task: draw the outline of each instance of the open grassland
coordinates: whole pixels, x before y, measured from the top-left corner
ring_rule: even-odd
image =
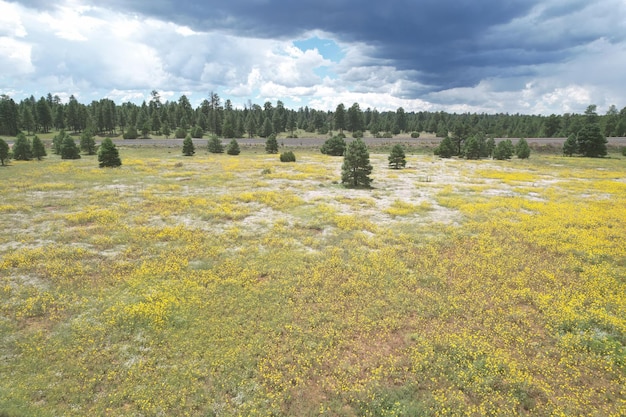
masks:
[[[624,416],[626,410],[626,160],[532,156],[530,160],[496,161],[440,160],[431,156],[409,156],[405,171],[386,169],[387,155],[372,153],[374,190],[345,190],[338,184],[342,159],[298,151],[296,164],[280,164],[277,155],[244,153],[238,157],[200,153],[189,159],[166,149],[121,149],[122,168],[99,170],[94,156],[67,162],[52,156],[41,162],[14,162],[0,173],[0,416],[234,416],[238,415],[349,416],[577,415]]]

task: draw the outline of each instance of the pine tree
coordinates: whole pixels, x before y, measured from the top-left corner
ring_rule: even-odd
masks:
[[[472,159],[474,160],[480,159],[480,153],[481,149],[479,140],[476,136],[472,136],[466,140],[463,147],[463,154],[467,160]]]
[[[529,158],[531,151],[531,150],[525,138],[520,138],[518,142],[517,142],[515,146],[515,150],[516,154],[519,159],[525,159]]]
[[[450,158],[456,153],[456,148],[452,140],[449,136],[445,136],[443,140],[440,143],[438,147],[434,150],[434,154],[442,158]]]
[[[514,147],[512,143],[508,138],[498,143],[494,151],[493,155],[495,159],[501,160],[510,159],[514,153]]]
[[[110,138],[105,138],[102,142],[99,148],[98,153],[99,168],[108,167],[119,167],[122,163],[119,154],[118,150],[115,145]]]
[[[188,134],[185,138],[183,142],[183,145],[182,152],[184,156],[193,156],[195,153],[195,147],[192,140],[191,136]]]
[[[208,151],[211,153],[223,153],[224,151],[224,147],[221,140],[215,135],[214,135],[209,139],[208,144]]]
[[[30,142],[21,131],[17,136],[13,146],[13,160],[24,160],[26,161],[32,159],[32,150]]]
[[[263,123],[261,130],[261,136],[266,138],[270,136],[271,135],[273,131],[273,127],[271,122],[269,118],[266,118]]]
[[[95,139],[90,129],[86,129],[81,135],[80,140],[80,150],[90,155],[96,155],[96,146]]]
[[[406,166],[406,157],[404,149],[401,144],[396,144],[392,149],[390,154],[388,158],[389,166],[394,169],[398,169],[402,168]]]
[[[67,133],[62,129],[63,130],[60,130],[58,134],[53,137],[52,142],[52,150],[54,154],[60,155],[61,151],[61,145]]]
[[[342,183],[354,187],[369,187],[372,180],[369,176],[373,169],[369,159],[369,153],[365,144],[361,139],[356,139],[348,145],[345,153],[344,162],[342,166]]]
[[[577,140],[575,135],[570,135],[566,140],[564,143],[563,148],[563,154],[566,156],[572,156],[577,153],[578,153],[578,145]]]
[[[9,146],[6,141],[0,138],[0,163],[3,167],[5,165],[5,161],[8,161],[9,157]]]
[[[595,105],[590,105],[585,112],[585,120],[584,125],[577,135],[578,148],[578,152],[587,157],[603,157],[607,155],[607,139],[602,133]]]
[[[233,138],[227,147],[227,148],[226,152],[230,155],[239,155],[240,153],[240,148],[237,141],[234,139]]]
[[[65,136],[61,144],[60,154],[62,159],[79,159],[81,158],[78,147],[77,147],[75,142],[73,138],[69,135],[65,135]]]
[[[266,141],[266,144],[265,149],[268,154],[274,154],[278,153],[278,143],[276,137],[276,135],[272,133],[273,134],[270,134]]]
[[[44,145],[40,138],[36,135],[35,135],[32,140],[32,156],[38,160],[40,160],[47,155]]]
[[[346,143],[344,139],[342,134],[339,134],[325,141],[323,145],[320,150],[322,154],[334,156],[343,156],[345,152],[346,148]]]

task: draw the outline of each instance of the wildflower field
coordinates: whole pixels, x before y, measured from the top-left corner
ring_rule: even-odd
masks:
[[[0,416],[472,416],[485,415],[624,416],[626,407],[626,159],[617,155],[602,160],[533,154],[529,160],[493,161],[442,160],[429,155],[409,155],[406,170],[387,169],[387,154],[371,149],[373,189],[345,189],[339,184],[342,159],[296,149],[297,163],[280,163],[277,155],[255,154],[250,148],[238,156],[205,154],[184,158],[176,149],[120,149],[120,169],[99,169],[94,156],[66,162],[53,155],[41,162],[14,162],[0,171]]]

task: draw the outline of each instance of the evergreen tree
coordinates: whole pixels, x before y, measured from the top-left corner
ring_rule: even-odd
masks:
[[[577,137],[578,147],[578,152],[587,157],[602,157],[607,155],[607,139],[602,133],[597,113],[595,111],[597,106],[593,105],[590,105],[585,112],[585,119],[583,127],[578,133]]]
[[[182,152],[184,156],[193,156],[195,153],[195,147],[192,140],[191,136],[188,134],[185,138],[183,142],[183,145]]]
[[[53,119],[51,111],[49,104],[43,96],[37,103],[36,109],[37,113],[37,119],[39,123],[41,131],[48,134],[50,128],[53,123]]]
[[[508,138],[498,143],[494,151],[494,158],[500,160],[510,159],[514,153],[514,147],[512,143]]]
[[[369,159],[369,153],[365,144],[361,139],[356,139],[348,145],[345,153],[344,162],[342,166],[342,183],[354,187],[369,187],[372,180],[369,176],[373,169]]]
[[[227,147],[227,150],[226,150],[229,155],[239,155],[240,153],[240,148],[237,141],[234,139],[233,138]]]
[[[62,159],[79,159],[81,158],[78,147],[77,147],[75,142],[73,138],[69,135],[65,135],[61,144],[60,154]]]
[[[340,103],[336,108],[334,115],[334,127],[340,131],[340,133],[343,133],[343,131],[346,127],[346,122],[345,107],[343,103]]]
[[[82,132],[80,139],[80,147],[81,151],[89,155],[96,155],[96,146],[95,139],[90,129],[87,129]]]
[[[578,144],[575,134],[574,136],[573,134],[568,137],[564,143],[563,148],[563,154],[566,156],[572,156],[577,153],[578,153]]]
[[[449,136],[445,136],[439,145],[434,151],[434,154],[442,158],[451,158],[456,152],[456,147],[452,140]]]
[[[63,129],[61,130],[60,130],[58,134],[53,137],[52,142],[52,150],[54,154],[60,155],[61,151],[61,146],[64,139],[67,134]]]
[[[217,135],[212,135],[208,142],[208,151],[211,153],[223,153],[224,151],[224,147],[222,143],[221,139],[218,138]]]
[[[493,152],[495,148],[496,144],[495,143],[495,139],[492,137],[490,137],[486,140],[485,145],[484,152],[482,156],[487,157],[491,157],[493,156]]]
[[[322,154],[325,154],[333,156],[343,156],[345,152],[346,148],[346,143],[344,139],[342,134],[334,136],[333,137],[325,141],[320,150]]]
[[[256,120],[253,113],[249,112],[246,118],[245,125],[245,129],[247,133],[248,131],[248,135],[251,139],[256,133],[257,128],[256,124]]]
[[[26,130],[28,134],[29,134],[34,131],[35,127],[35,123],[34,118],[31,107],[27,105],[25,106],[24,106],[22,111],[21,122],[22,128]]]
[[[516,154],[519,159],[525,159],[529,158],[531,151],[531,150],[525,138],[520,138],[518,142],[517,142],[515,146],[515,150]]]
[[[166,120],[162,125],[161,132],[166,138],[167,139],[168,139],[171,133],[171,130],[168,122]]]
[[[402,168],[406,166],[406,157],[404,149],[401,144],[396,144],[392,149],[390,154],[388,158],[389,166],[394,169],[398,169]]]
[[[118,150],[115,145],[110,138],[106,137],[102,142],[98,150],[98,159],[100,168],[107,167],[118,167],[122,165]]]
[[[479,139],[474,134],[464,142],[463,149],[462,153],[466,159],[480,159],[481,148]]]
[[[273,128],[272,124],[269,118],[265,118],[265,119],[262,126],[261,132],[261,136],[266,138],[270,136],[273,132],[272,130]]]
[[[276,136],[273,132],[267,139],[265,148],[266,152],[270,154],[274,154],[278,153],[278,143],[276,137]]]
[[[407,129],[407,118],[404,109],[400,106],[396,111],[396,123],[397,129],[401,132],[405,132]]]
[[[228,112],[225,117],[224,120],[222,128],[222,133],[224,138],[228,138],[230,139],[235,138],[235,129],[234,120],[232,114],[232,112]]]
[[[9,146],[6,141],[0,138],[0,163],[3,167],[5,165],[5,161],[8,161],[9,157]]]
[[[26,161],[32,159],[32,150],[30,142],[21,131],[17,136],[13,146],[13,160],[22,160]]]
[[[38,160],[40,160],[47,155],[44,145],[40,138],[36,135],[35,135],[32,140],[32,156]]]

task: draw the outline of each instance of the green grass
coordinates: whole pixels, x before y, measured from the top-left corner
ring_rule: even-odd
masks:
[[[277,415],[380,416],[403,415],[623,415],[626,411],[626,251],[622,237],[626,235],[626,172],[623,158],[591,159],[533,155],[529,161],[442,161],[430,155],[409,155],[409,170],[388,170],[386,153],[372,148],[374,190],[348,190],[338,185],[342,159],[298,149],[296,164],[280,164],[278,157],[250,149],[237,156],[207,154],[204,149],[188,159],[172,148],[122,148],[120,169],[98,169],[95,156],[66,162],[53,155],[40,162],[14,162],[0,173],[0,415],[74,416],[95,415]]]

